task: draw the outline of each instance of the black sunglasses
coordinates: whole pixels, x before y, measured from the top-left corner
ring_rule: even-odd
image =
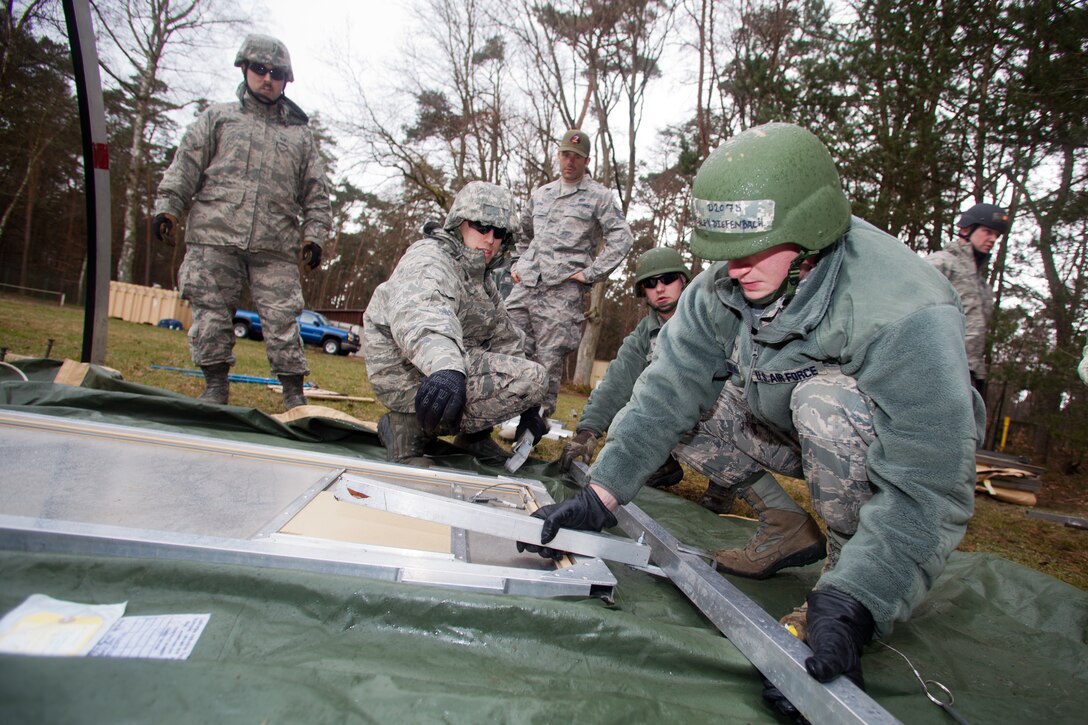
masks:
[[[256,75],[262,77],[268,73],[272,80],[281,81],[287,77],[287,71],[283,69],[271,67],[258,63],[252,63],[248,65],[248,69]]]
[[[681,275],[677,272],[670,272],[644,279],[640,284],[643,289],[653,289],[660,283],[667,285],[676,281]]]
[[[470,227],[481,234],[486,235],[490,232],[493,232],[495,239],[501,242],[505,240],[509,233],[507,229],[483,224],[474,221],[466,220]]]

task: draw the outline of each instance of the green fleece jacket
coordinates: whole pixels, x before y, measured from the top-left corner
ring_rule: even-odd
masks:
[[[588,430],[599,436],[607,430],[617,412],[626,405],[631,396],[636,380],[650,363],[657,336],[664,323],[658,313],[652,309],[625,338],[614,360],[610,363],[604,378],[591,394],[577,426],[577,431]]]
[[[746,388],[750,409],[761,422],[796,438],[789,398],[796,384],[831,364],[856,379],[859,389],[873,401],[875,440],[871,441],[863,464],[875,494],[861,509],[857,533],[844,547],[835,569],[822,575],[816,588],[833,588],[853,596],[870,610],[882,635],[894,620],[905,620],[924,597],[964,533],[973,510],[974,452],[984,426],[983,402],[971,388],[963,342],[963,317],[957,296],[945,278],[894,238],[855,217],[847,233],[826,251],[790,303],[771,323],[754,332],[742,323],[745,299],[720,262],[698,276],[682,297],[676,312],[659,336],[653,362],[638,380],[631,400],[612,423],[609,440],[590,472],[591,478],[627,503],[682,435],[714,401],[724,381]],[[728,360],[736,342],[748,352],[739,368]]]

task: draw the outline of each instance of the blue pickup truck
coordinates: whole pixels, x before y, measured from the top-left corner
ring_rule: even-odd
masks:
[[[321,347],[325,353],[332,354],[347,355],[360,349],[361,345],[359,335],[347,329],[335,326],[324,316],[311,310],[304,310],[298,318],[301,337],[305,343]],[[233,329],[236,337],[259,340],[263,338],[260,318],[257,313],[245,310],[237,310],[233,317]]]

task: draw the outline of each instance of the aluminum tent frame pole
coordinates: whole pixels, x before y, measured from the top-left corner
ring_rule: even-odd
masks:
[[[414,517],[467,530],[487,534],[512,541],[536,542],[540,540],[543,521],[520,513],[505,511],[443,497],[352,474],[345,474],[335,483],[334,494],[337,500],[402,515]],[[561,529],[549,546],[576,554],[595,557],[642,567],[649,562],[650,549],[640,543],[607,534]]]
[[[778,622],[698,556],[677,550],[685,546],[636,505],[629,503],[614,511],[621,528],[631,537],[648,544],[651,550],[651,559],[688,598],[737,648],[761,673],[771,681],[808,720],[814,723],[896,723],[900,722],[846,677],[839,677],[830,683],[822,684],[810,676],[804,668],[804,660],[813,654],[806,644],[792,635]],[[576,461],[571,469],[578,485],[588,483],[588,468]]]

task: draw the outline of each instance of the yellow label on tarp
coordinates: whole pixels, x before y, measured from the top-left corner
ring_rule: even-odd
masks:
[[[126,603],[106,605],[93,605],[57,600],[42,594],[34,594],[0,620],[0,652],[12,654],[62,656],[84,656],[124,613]]]

